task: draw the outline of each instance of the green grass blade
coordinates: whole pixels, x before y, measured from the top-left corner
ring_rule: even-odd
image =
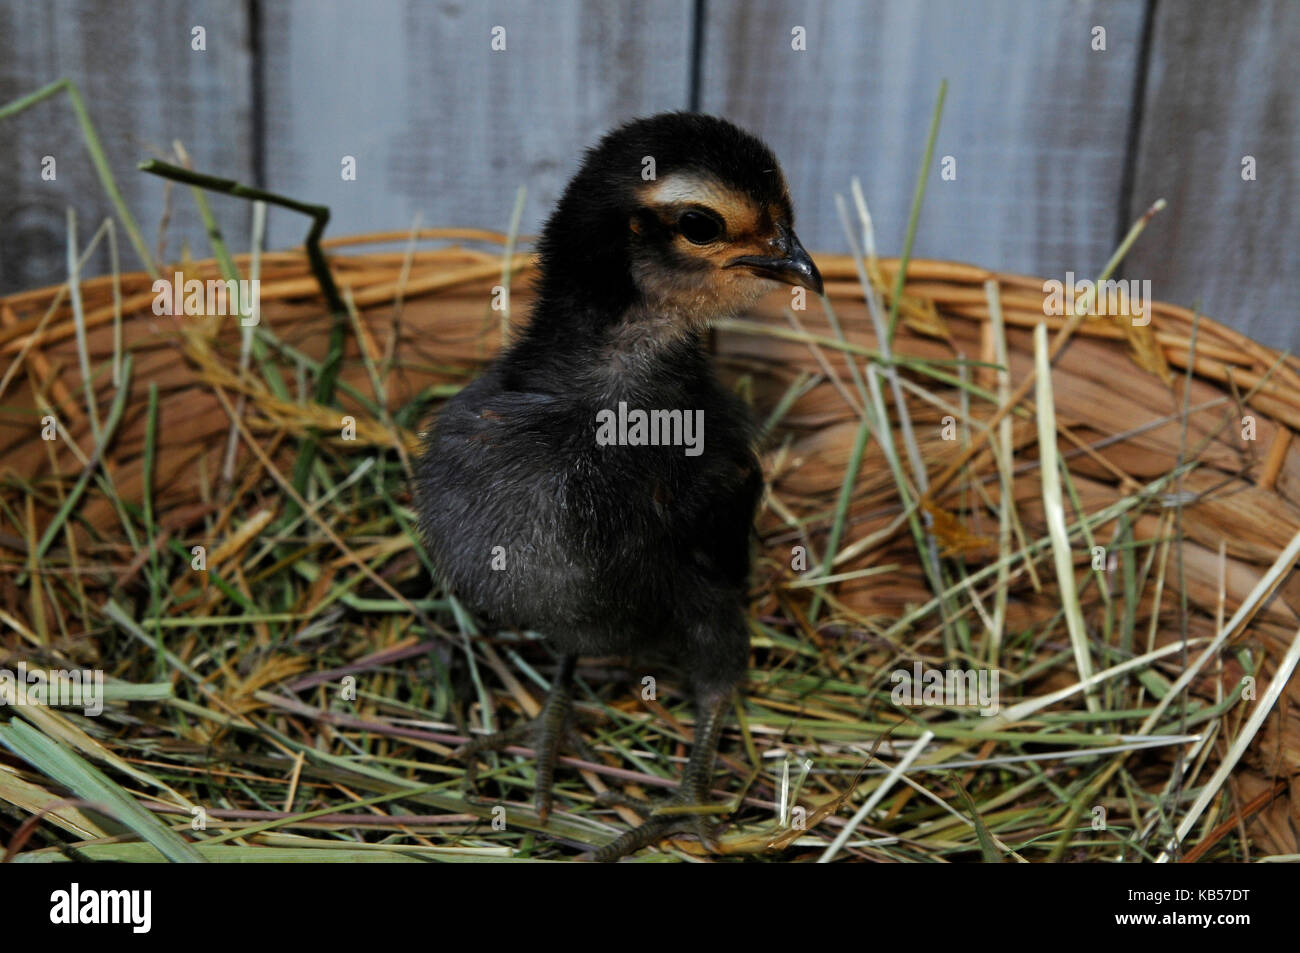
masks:
[[[168,860],[175,862],[204,862],[204,858],[195,848],[142,807],[129,793],[98,769],[65,746],[48,737],[22,721],[13,720],[0,728],[0,742],[41,772],[84,799],[111,809],[115,817],[155,848]]]

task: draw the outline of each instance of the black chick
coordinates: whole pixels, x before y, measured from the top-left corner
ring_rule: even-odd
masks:
[[[755,432],[745,406],[717,383],[703,338],[711,320],[741,311],[782,282],[822,293],[821,276],[793,232],[791,201],[776,158],[761,141],[721,118],[673,112],[630,122],[608,134],[590,151],[547,222],[540,243],[540,276],[530,324],[498,360],[443,408],[419,465],[416,492],[423,533],[446,586],[471,610],[496,625],[541,632],[563,656],[540,722],[469,746],[470,755],[538,728],[536,808],[544,823],[551,808],[551,783],[560,737],[566,734],[573,667],[578,654],[656,656],[679,666],[689,677],[698,712],[694,744],[677,802],[702,804],[707,798],[726,707],[747,666],[749,638],[745,609],[753,518],[763,482],[751,445]],[[599,860],[615,860],[683,826],[657,814],[596,853]],[[620,443],[611,441],[621,404],[631,411],[667,411]]]

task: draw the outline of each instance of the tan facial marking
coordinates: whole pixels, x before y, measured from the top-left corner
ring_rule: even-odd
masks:
[[[727,186],[711,177],[687,173],[674,173],[642,187],[638,196],[642,204],[668,225],[673,225],[682,212],[692,208],[704,208],[723,218],[724,234],[716,241],[698,246],[679,234],[674,240],[674,250],[708,267],[674,274],[634,265],[638,284],[647,294],[657,312],[666,320],[665,331],[674,335],[721,315],[745,310],[774,285],[743,268],[725,267],[738,256],[772,254],[770,243],[785,212],[774,205],[756,203],[752,198]]]
[[[703,207],[713,211],[722,217],[726,225],[725,241],[733,242],[746,236],[757,229],[761,217],[752,200],[709,177],[678,172],[651,183],[640,190],[640,198],[644,204],[660,213],[667,221],[689,207]]]

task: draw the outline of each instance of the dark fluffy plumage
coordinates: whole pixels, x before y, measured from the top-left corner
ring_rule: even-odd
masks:
[[[681,665],[701,690],[726,691],[742,676],[749,642],[744,612],[752,521],[761,486],[761,469],[751,449],[752,426],[745,406],[719,386],[697,330],[651,346],[626,344],[627,324],[634,321],[640,294],[630,275],[628,223],[644,155],[655,156],[659,177],[684,168],[705,170],[760,200],[789,204],[776,160],[761,142],[724,121],[690,114],[669,114],[624,125],[589,151],[541,236],[539,295],[529,327],[497,362],[443,408],[419,466],[417,494],[423,529],[434,561],[451,589],[472,610],[499,625],[540,631],[564,653],[664,655]],[[597,412],[623,402],[635,408],[704,410],[703,453],[691,458],[678,446],[598,446],[595,439]],[[497,546],[504,548],[504,571],[490,568]]]
[[[451,588],[472,610],[499,625],[537,630],[567,654],[666,654],[711,687],[730,688],[743,672],[747,642],[743,603],[749,567],[749,533],[761,485],[761,471],[748,445],[749,427],[744,408],[719,388],[701,350],[693,343],[672,348],[624,390],[574,386],[567,393],[507,389],[498,364],[445,407],[420,468],[421,517],[433,558]],[[702,455],[688,458],[679,446],[598,446],[594,440],[596,413],[621,398],[636,406],[703,408],[706,421]],[[503,547],[504,570],[490,569],[496,547]],[[550,366],[532,382],[539,385],[562,368]]]
[[[610,133],[588,153],[543,230],[538,296],[529,325],[485,373],[445,405],[419,464],[416,492],[422,527],[435,563],[449,588],[472,610],[497,626],[536,629],[563,654],[546,703],[536,723],[471,741],[461,752],[474,766],[477,752],[508,743],[522,727],[535,732],[537,763],[534,805],[543,823],[552,809],[551,781],[568,714],[573,670],[577,654],[620,654],[675,663],[691,680],[696,706],[695,743],[674,802],[699,805],[709,800],[714,759],[729,698],[744,672],[749,642],[745,607],[752,523],[762,484],[747,408],[718,384],[702,340],[709,321],[740,309],[783,282],[821,293],[822,279],[793,231],[790,201],[776,159],[760,141],[719,118],[677,113],[635,121]],[[622,409],[703,419],[702,445],[677,431],[691,445],[618,444],[600,440],[600,416]],[[596,860],[615,860],[683,827],[707,841],[713,837],[703,816],[659,814],[595,851]],[[651,157],[656,176],[643,176]]]
[[[762,141],[727,121],[700,114],[675,112],[632,121],[609,133],[586,153],[580,169],[571,180],[544,229],[538,248],[541,260],[540,297],[529,331],[533,343],[553,342],[567,347],[578,334],[595,334],[625,313],[639,298],[629,267],[629,216],[635,212],[634,190],[642,184],[643,159],[653,157],[658,178],[694,171],[711,174],[757,203],[779,205],[793,219],[785,183],[775,156]],[[528,342],[522,342],[521,360],[531,356]],[[647,243],[662,237],[651,234]]]

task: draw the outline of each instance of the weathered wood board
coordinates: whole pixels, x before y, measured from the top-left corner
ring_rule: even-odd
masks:
[[[38,4],[0,0],[0,103],[67,75],[80,85],[118,181],[153,250],[168,206],[162,181],[135,171],[139,158],[165,154],[179,138],[201,169],[332,206],[331,234],[407,228],[418,214],[423,224],[507,227],[519,185],[529,188],[521,229],[535,232],[587,145],[623,118],[696,104],[747,125],[770,142],[788,173],[806,246],[834,251],[847,250],[834,203],[855,174],[862,179],[882,253],[899,250],[938,82],[947,77],[949,91],[914,252],[1048,277],[1096,274],[1132,217],[1158,196],[1170,202],[1126,263],[1123,277],[1151,279],[1154,296],[1193,305],[1275,347],[1299,346],[1300,144],[1300,4],[1286,0],[1188,6],[1147,0],[864,0],[708,0],[508,2],[504,0],[240,3],[55,0]],[[60,96],[0,125],[0,293],[57,281],[65,275],[65,208],[76,208],[83,243],[109,210],[67,101]],[[187,190],[175,189],[161,258],[211,253]],[[246,248],[250,214],[246,203],[218,197],[211,200],[232,247]],[[271,248],[298,244],[307,225],[300,215],[273,209],[267,229]],[[44,156],[57,159],[56,180],[41,178]],[[120,233],[123,268],[139,265]],[[206,50],[193,50],[194,27],[204,27]],[[1254,180],[1241,178],[1246,156],[1254,158]],[[107,270],[102,253],[91,264],[91,273]]]

